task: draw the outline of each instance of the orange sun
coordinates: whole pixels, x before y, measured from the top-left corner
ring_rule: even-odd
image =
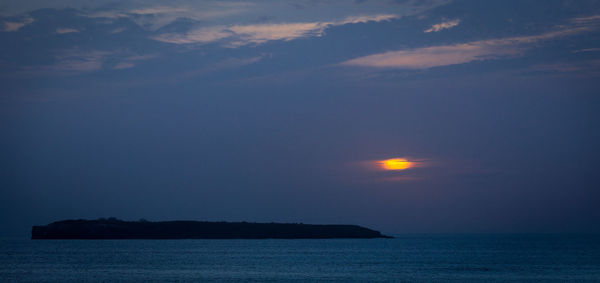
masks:
[[[377,163],[380,167],[381,169],[386,170],[405,170],[411,168],[415,166],[415,163],[403,158],[393,158],[395,159],[390,159],[377,161]]]

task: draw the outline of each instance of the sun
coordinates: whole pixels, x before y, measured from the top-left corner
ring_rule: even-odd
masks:
[[[377,163],[380,167],[381,169],[386,170],[405,170],[411,168],[415,166],[415,163],[403,158],[393,158],[395,159],[390,159],[377,161]]]

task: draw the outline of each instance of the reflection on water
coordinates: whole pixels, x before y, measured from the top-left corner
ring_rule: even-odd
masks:
[[[304,281],[308,280],[353,281],[388,281],[393,280],[426,281],[437,280],[462,282],[483,280],[518,281],[600,281],[600,236],[530,235],[473,235],[453,236],[431,235],[399,235],[396,239],[345,240],[60,240],[36,241],[21,239],[0,239],[0,281],[33,281],[37,282],[60,281],[223,281]]]

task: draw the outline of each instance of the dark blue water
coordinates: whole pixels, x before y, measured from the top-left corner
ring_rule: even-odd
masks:
[[[0,281],[7,282],[124,281],[255,281],[262,282],[279,281],[283,282],[298,281],[412,281],[454,281],[458,282],[488,281],[600,282],[600,236],[530,235],[463,235],[459,236],[423,235],[411,235],[388,239],[360,240],[42,240],[10,239],[0,240]]]

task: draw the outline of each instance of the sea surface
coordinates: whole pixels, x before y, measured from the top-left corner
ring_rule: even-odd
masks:
[[[208,281],[293,282],[315,281],[360,282],[392,281],[397,282],[441,282],[445,281],[464,282],[600,282],[600,235],[397,235],[395,239],[264,240],[48,240],[0,239],[0,282],[88,282],[102,281],[119,282],[204,282]]]

